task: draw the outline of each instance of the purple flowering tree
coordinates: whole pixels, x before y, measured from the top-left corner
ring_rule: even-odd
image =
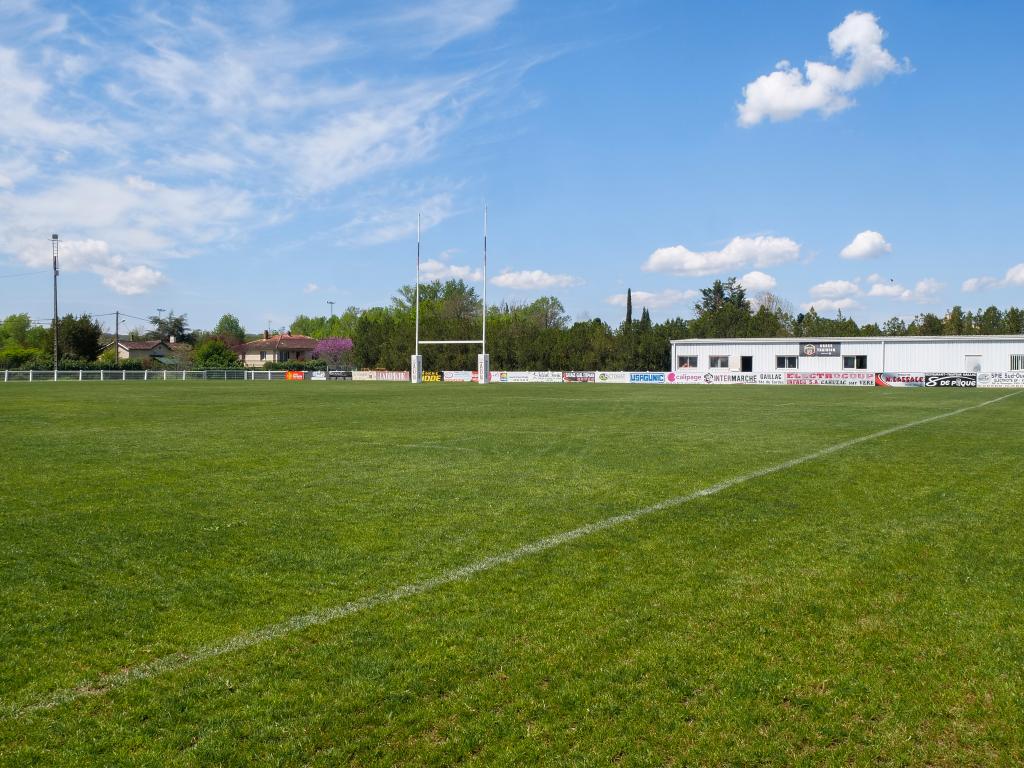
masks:
[[[318,341],[313,351],[313,358],[325,360],[331,368],[338,368],[350,361],[354,343],[348,338],[327,338]]]

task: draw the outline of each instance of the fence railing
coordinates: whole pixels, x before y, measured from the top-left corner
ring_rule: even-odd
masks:
[[[31,382],[54,381],[173,381],[196,380],[248,380],[257,381],[284,380],[290,372],[283,370],[214,369],[206,370],[84,370],[4,370],[0,379],[4,382],[26,381]],[[304,378],[310,379],[312,372],[305,372]]]

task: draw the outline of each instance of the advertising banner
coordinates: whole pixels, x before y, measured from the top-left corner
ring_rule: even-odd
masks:
[[[425,383],[438,383],[442,382],[442,373],[435,371],[424,371],[422,375],[422,381]]]
[[[840,343],[824,342],[801,342],[799,348],[801,357],[836,357],[840,355]]]
[[[536,383],[563,383],[563,376],[561,371],[533,371],[528,373],[528,381]]]
[[[669,372],[666,376],[667,383],[676,384],[699,384],[704,383],[704,374],[699,372],[690,371]]]
[[[408,371],[364,370],[362,371],[351,371],[351,379],[354,381],[410,381],[410,374]]]
[[[977,386],[984,388],[1024,388],[1024,371],[1013,371],[1009,372],[999,372],[977,373]]]
[[[567,371],[562,373],[562,381],[568,383],[594,383],[596,380],[596,372],[592,371]]]
[[[509,381],[508,376],[508,372],[504,371],[490,371],[489,381],[493,383],[506,383]]]
[[[875,386],[875,374],[860,372],[841,372],[837,373],[815,372],[805,373],[785,373],[785,383],[792,385],[816,385],[839,386]]]
[[[314,381],[327,381],[327,371],[320,371],[313,371],[310,378]]]
[[[509,371],[507,374],[507,383],[527,383],[531,381],[530,372],[522,371]]]
[[[304,371],[286,371],[285,375],[285,379],[291,381],[300,381],[304,380]]]
[[[445,382],[461,382],[468,383],[474,381],[475,378],[472,371],[446,371],[442,371],[442,380]]]
[[[881,387],[925,387],[925,378],[924,374],[907,374],[877,373],[875,376],[875,385]]]
[[[596,374],[596,383],[629,383],[629,373],[620,371],[598,371]]]
[[[948,373],[946,374],[929,374],[925,376],[925,388],[940,387],[974,388],[978,385],[976,373]]]
[[[769,381],[759,382],[758,378],[759,374],[751,373],[714,373],[708,372],[703,374],[702,378],[704,384],[746,384],[773,383]]]
[[[649,372],[637,372],[628,374],[628,383],[637,383],[660,384],[667,383],[667,374],[659,372],[655,373]]]
[[[371,381],[375,380],[373,371],[352,371],[352,381]]]

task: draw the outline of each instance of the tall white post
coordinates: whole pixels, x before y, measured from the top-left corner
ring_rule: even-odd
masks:
[[[415,343],[414,354],[411,358],[410,365],[410,382],[415,383],[422,383],[422,357],[419,351],[420,300],[420,271],[421,249],[421,215],[417,213],[417,245],[416,268],[415,299]]]
[[[482,335],[481,339],[482,347],[481,353],[478,357],[478,384],[489,384],[490,373],[489,358],[486,349],[487,303],[487,248],[488,244],[487,217],[488,211],[485,203],[484,210],[483,235],[483,280],[482,303]]]

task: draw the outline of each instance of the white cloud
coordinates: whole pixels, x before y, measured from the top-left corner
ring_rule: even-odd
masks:
[[[755,270],[745,274],[739,278],[739,282],[747,292],[764,292],[773,289],[777,284],[777,280],[772,276],[763,272]]]
[[[493,27],[499,19],[514,9],[517,0],[431,0],[427,2],[421,2],[389,19],[390,24],[403,25],[408,28],[411,43],[425,44],[434,49],[442,47],[458,39],[485,31]]]
[[[449,218],[456,212],[452,194],[448,192],[442,192],[389,207],[386,201],[371,200],[371,204],[340,227],[339,245],[371,246],[415,237],[417,225],[417,216],[420,216],[422,232],[426,231]]]
[[[997,286],[1001,283],[997,278],[985,276],[966,279],[962,285],[962,290],[969,293]]]
[[[811,295],[816,298],[837,298],[846,297],[858,294],[860,290],[859,286],[855,283],[847,280],[831,280],[813,286],[810,290]]]
[[[924,278],[916,283],[913,294],[913,298],[919,301],[927,301],[932,299],[937,296],[944,286],[942,283],[933,278]]]
[[[965,292],[974,292],[985,289],[997,287],[1018,286],[1024,286],[1024,261],[1009,268],[1003,279],[985,276],[970,278],[964,281],[961,289]]]
[[[427,281],[457,279],[473,281],[480,281],[483,277],[482,269],[450,264],[434,259],[429,259],[421,262],[420,271],[422,280]]]
[[[873,281],[866,295],[870,297],[893,298],[908,301],[929,302],[944,288],[943,284],[933,278],[924,278],[916,283],[913,289],[906,288],[901,284],[891,280],[887,283],[882,281]]]
[[[748,266],[769,267],[795,260],[799,257],[800,247],[795,241],[784,237],[758,236],[753,238],[735,237],[720,251],[694,252],[681,245],[656,249],[642,267],[644,271],[666,272],[677,275],[702,276],[724,272]]]
[[[307,294],[317,292],[319,289],[319,285],[314,282],[309,282],[302,291]]]
[[[856,260],[876,258],[892,251],[892,247],[885,239],[881,233],[870,230],[866,230],[857,234],[851,242],[840,251],[841,258]]]
[[[699,291],[691,290],[682,291],[671,289],[667,289],[660,292],[632,291],[632,299],[634,307],[646,307],[650,309],[661,309],[676,306],[697,296]],[[627,293],[611,295],[606,299],[607,303],[617,306],[625,306],[627,302]]]
[[[847,297],[838,299],[826,299],[828,298],[817,299],[812,302],[803,304],[802,307],[805,311],[813,307],[818,312],[841,310],[847,310],[859,306],[857,302],[852,298]]]
[[[116,292],[123,295],[135,295],[147,292],[162,282],[164,278],[160,272],[144,265],[138,265],[133,267],[123,268],[108,266],[99,266],[93,269],[97,274],[101,275],[104,283]]]
[[[829,33],[829,44],[834,59],[848,59],[848,68],[807,60],[804,72],[784,60],[778,63],[774,72],[759,77],[744,87],[744,101],[738,106],[740,126],[753,126],[766,119],[776,122],[791,120],[813,109],[830,116],[855,104],[850,94],[862,87],[882,80],[887,74],[907,72],[910,62],[899,63],[882,45],[885,34],[873,13],[853,12],[848,15],[841,24]]]
[[[553,274],[540,270],[523,270],[521,271],[507,271],[491,279],[491,283],[500,287],[518,290],[538,290],[558,287],[565,288],[581,285],[583,281],[573,276],[566,274]]]

